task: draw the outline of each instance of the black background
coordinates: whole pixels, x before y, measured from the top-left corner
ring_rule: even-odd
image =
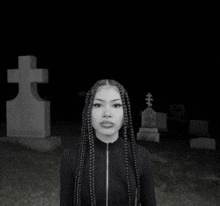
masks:
[[[37,2],[1,5],[1,60],[0,64],[1,108],[1,120],[5,122],[5,101],[15,98],[18,88],[17,84],[7,84],[7,69],[18,68],[18,56],[27,55],[33,55],[37,57],[37,67],[49,69],[49,84],[38,84],[38,90],[41,97],[51,102],[51,108],[52,122],[59,119],[80,121],[82,109],[84,105],[84,97],[78,95],[80,91],[87,91],[99,79],[108,78],[117,80],[126,88],[130,97],[134,115],[138,116],[140,110],[146,109],[145,97],[148,92],[152,93],[154,99],[153,106],[156,111],[169,112],[169,104],[184,104],[187,112],[193,117],[218,121],[219,111],[219,53],[219,3],[212,1],[193,1],[189,3],[177,1],[148,1],[138,2],[122,1],[118,2],[104,1],[75,2],[73,3],[57,2],[41,4]]]

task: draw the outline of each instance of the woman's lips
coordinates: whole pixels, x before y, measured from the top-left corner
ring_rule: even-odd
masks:
[[[99,124],[103,127],[106,128],[110,128],[114,126],[114,123],[113,123],[109,121],[103,121]]]

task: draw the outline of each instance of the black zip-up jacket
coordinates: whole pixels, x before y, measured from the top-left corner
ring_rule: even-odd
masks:
[[[105,206],[107,200],[109,206],[128,206],[128,201],[127,186],[126,175],[124,141],[120,136],[114,143],[104,143],[95,137],[94,143],[95,145],[95,184],[96,206]],[[61,159],[60,176],[60,206],[74,206],[74,186],[76,170],[77,161],[80,145],[80,143],[73,148],[65,150]],[[136,144],[136,152],[141,188],[141,206],[156,206],[155,192],[154,187],[153,172],[149,153],[146,148]],[[85,165],[82,178],[82,206],[90,206],[89,165],[89,150],[87,146]],[[129,153],[129,169],[132,201],[132,205],[135,205],[135,201],[136,185],[132,154],[129,145],[128,149]]]

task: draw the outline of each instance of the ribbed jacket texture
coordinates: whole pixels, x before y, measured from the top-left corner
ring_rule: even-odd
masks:
[[[108,192],[108,206],[128,206],[127,182],[126,175],[125,159],[124,140],[120,137],[113,143],[104,143],[94,136],[95,154],[95,183],[96,205],[99,206],[105,206],[106,204],[107,192]],[[60,174],[60,206],[74,206],[74,186],[77,162],[80,147],[80,143],[72,148],[65,150],[61,159]],[[140,177],[141,191],[141,206],[156,206],[155,192],[154,188],[153,171],[149,153],[147,149],[137,144],[135,146],[136,150],[138,169]],[[89,148],[87,145],[86,150],[86,156],[82,179],[82,206],[90,206],[89,165]],[[129,173],[131,189],[132,205],[135,205],[135,199],[136,187],[135,174],[132,153],[129,145],[128,149],[129,153]],[[107,179],[106,174],[108,174],[108,191],[107,191],[106,182]],[[108,173],[106,173],[107,165],[107,151],[108,153]]]

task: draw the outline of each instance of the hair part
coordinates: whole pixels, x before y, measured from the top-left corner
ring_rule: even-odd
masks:
[[[140,179],[138,171],[136,155],[135,148],[135,141],[133,128],[132,124],[131,111],[130,103],[128,95],[126,91],[122,85],[116,81],[111,79],[104,79],[96,82],[87,93],[85,100],[85,104],[82,116],[81,141],[76,171],[75,183],[74,192],[74,205],[81,205],[81,191],[82,175],[84,167],[85,160],[86,146],[89,140],[89,146],[90,158],[89,163],[90,167],[89,171],[90,187],[90,191],[91,205],[94,206],[96,205],[95,186],[95,176],[94,171],[95,153],[93,133],[93,129],[91,121],[91,114],[94,98],[98,88],[101,86],[105,86],[107,85],[112,86],[116,86],[120,93],[122,101],[124,116],[124,122],[122,127],[119,132],[124,138],[125,157],[126,177],[127,181],[128,201],[130,206],[132,201],[131,198],[131,192],[129,172],[129,166],[128,145],[130,144],[131,151],[133,156],[133,161],[134,165],[136,182],[137,192],[137,200],[138,206],[140,203]]]

